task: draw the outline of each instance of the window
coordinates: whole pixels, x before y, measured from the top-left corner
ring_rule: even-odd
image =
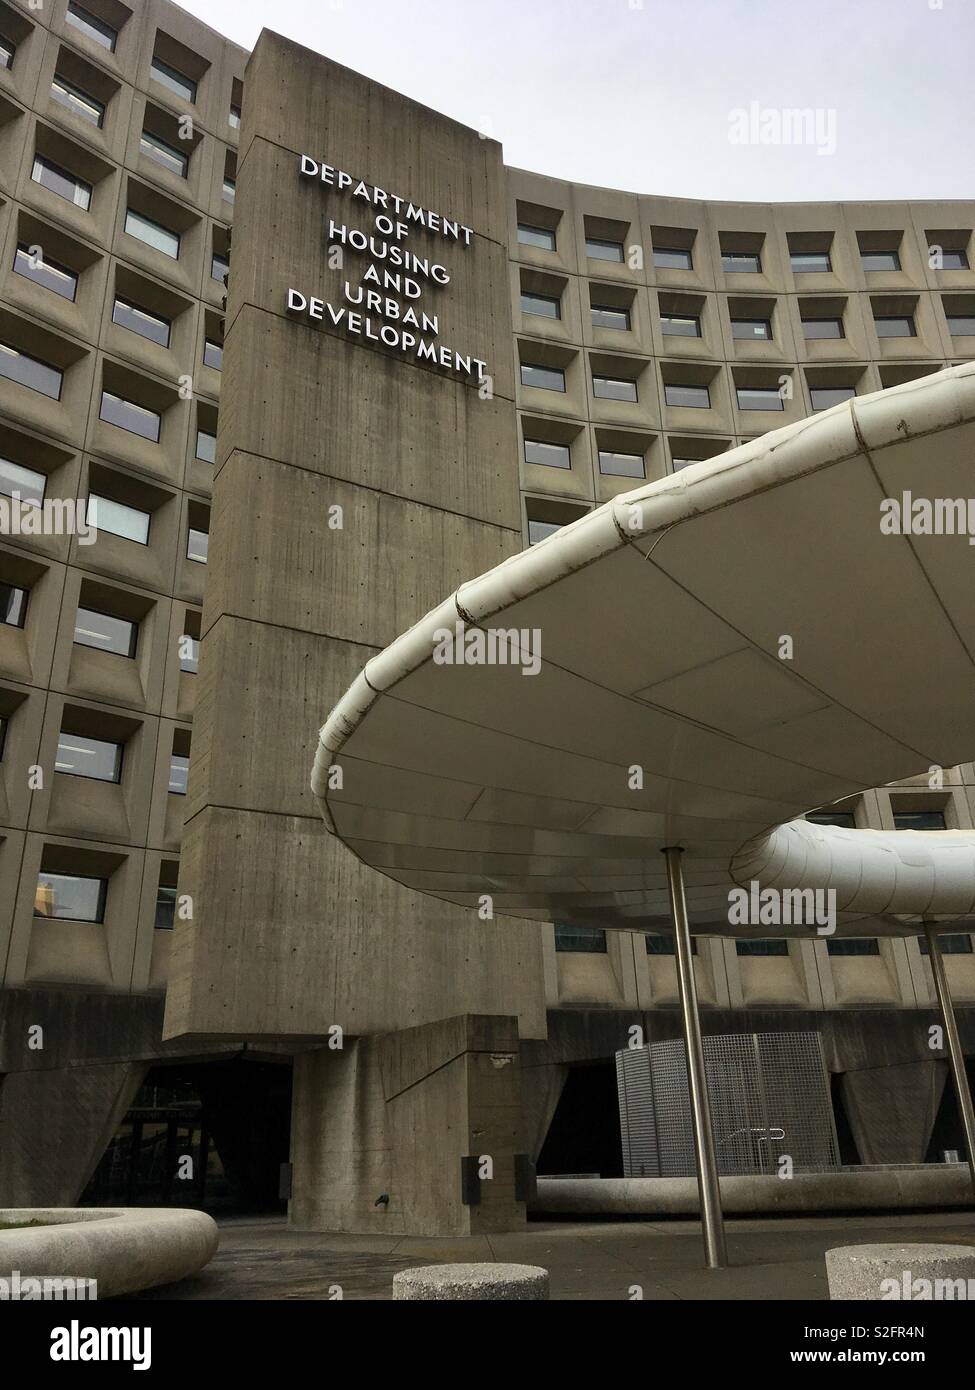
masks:
[[[105,110],[104,104],[56,73],[52,81],[51,94],[54,99],[73,113],[98,128],[102,127]]]
[[[900,257],[896,250],[881,250],[883,251],[861,252],[861,263],[865,272],[901,271]]]
[[[935,831],[940,831],[946,829],[945,818],[942,810],[927,810],[920,809],[911,811],[902,811],[894,810],[893,815],[896,830]]]
[[[190,761],[189,757],[172,753],[168,789],[169,793],[180,795],[187,795],[188,776]]]
[[[151,74],[152,78],[189,103],[195,103],[197,94],[197,83],[154,55],[151,65]]]
[[[89,210],[92,193],[92,186],[42,156],[35,155],[31,176],[32,180],[64,199],[85,210]]]
[[[154,929],[165,930],[174,930],[177,890],[175,886],[170,886],[160,883],[157,887],[154,924]]]
[[[217,281],[226,284],[230,269],[230,262],[226,257],[215,253],[212,258],[211,267],[211,277]]]
[[[206,564],[208,557],[208,533],[191,527],[188,530],[187,558],[198,563]]]
[[[0,760],[2,760],[5,746],[8,723],[8,718],[0,716]]]
[[[16,45],[4,37],[0,35],[0,68],[12,69],[16,50]]]
[[[780,939],[756,939],[746,940],[738,939],[736,943],[736,952],[738,956],[775,957],[783,957],[788,956],[788,941]]]
[[[39,507],[43,502],[47,480],[46,475],[4,458],[0,456],[0,492],[10,497],[18,496],[22,503]]]
[[[15,254],[14,267],[15,272],[73,302],[76,296],[79,275],[57,262],[44,259],[38,247],[31,248],[24,244],[18,244]]]
[[[137,649],[138,625],[134,622],[105,613],[79,606],[77,610],[73,643],[130,658],[134,657]]]
[[[856,825],[855,814],[850,811],[835,811],[831,812],[815,812],[807,814],[805,818],[807,822],[819,825],[855,829]]]
[[[517,238],[520,244],[554,252],[557,246],[555,231],[527,224],[518,223]]]
[[[188,155],[149,131],[143,130],[140,140],[140,149],[143,154],[179,177],[186,178],[189,164]]]
[[[0,376],[39,392],[55,400],[60,400],[64,374],[58,369],[8,345],[0,343]]]
[[[74,0],[69,1],[66,17],[67,21],[95,42],[109,51],[114,52],[118,36],[117,31]]]
[[[525,363],[521,363],[521,379],[522,385],[565,393],[566,388],[564,370],[556,368],[551,368]]]
[[[970,268],[967,252],[963,249],[943,249],[941,269],[946,270],[966,270]],[[968,940],[967,936],[961,939]]]
[[[164,347],[169,347],[171,334],[171,322],[167,319],[143,309],[120,297],[115,298],[111,320],[116,324]]]
[[[125,232],[153,248],[174,259],[178,259],[180,248],[180,235],[174,232],[128,207],[125,218]]]
[[[562,524],[533,519],[529,519],[528,526],[529,545],[535,544],[547,538],[562,528]]]
[[[831,258],[829,252],[793,252],[790,257],[791,267],[794,273],[828,273],[832,271]]]
[[[198,674],[200,641],[187,634],[182,634],[179,641],[180,657],[179,667],[181,672]]]
[[[731,318],[732,339],[751,341],[772,341],[772,335],[771,320],[761,318],[753,319]]]
[[[158,413],[103,389],[99,414],[99,419],[154,442],[159,442],[161,426],[161,417]]]
[[[693,270],[692,254],[689,249],[655,247],[653,249],[653,263],[655,267],[663,269]]]
[[[0,582],[0,623],[10,626],[23,628],[25,623],[28,601],[28,591],[20,587]]]
[[[913,317],[906,315],[882,315],[875,317],[876,330],[879,337],[912,337],[916,336]]]
[[[605,929],[571,926],[555,923],[555,948],[557,952],[574,953],[606,953],[607,949]]]
[[[736,392],[738,408],[743,411],[784,411],[784,401],[777,388],[759,388],[737,387]]]
[[[101,923],[104,919],[105,905],[107,893],[107,880],[91,876],[54,873],[41,870],[38,875],[33,912],[35,916],[95,923]]]
[[[722,253],[721,258],[722,269],[727,273],[761,273],[761,260],[758,253]]]
[[[803,335],[807,340],[828,339],[841,339],[845,337],[843,321],[841,317],[826,317],[822,318],[802,318]]]
[[[85,737],[62,730],[59,736],[56,758],[55,769],[63,774],[116,783],[121,780],[122,754],[122,745],[115,742]]]
[[[960,337],[975,336],[975,315],[947,315],[947,322],[950,334],[954,337]]]
[[[196,442],[195,457],[203,461],[211,464],[215,463],[216,445],[216,435],[202,429],[198,429]]]
[[[592,379],[592,390],[595,398],[629,402],[638,402],[637,384],[634,380],[622,379],[594,375]]]
[[[665,402],[668,406],[686,408],[710,408],[711,403],[708,386],[704,386],[664,383]]]
[[[811,404],[814,411],[824,410],[842,403],[856,396],[855,387],[838,387],[834,388],[820,387],[810,387],[810,394]]]
[[[525,292],[521,293],[521,308],[523,313],[555,319],[561,319],[561,309],[560,300],[556,297]]]
[[[637,478],[642,478],[646,477],[644,459],[643,455],[600,449],[598,456],[600,473],[604,475]]]
[[[629,309],[591,304],[592,327],[625,331],[629,331],[631,326]]]
[[[849,957],[880,956],[879,941],[875,938],[832,938],[827,941],[827,952],[830,957]]]
[[[589,258],[621,263],[624,261],[624,244],[613,241],[586,237],[586,253]]]
[[[675,941],[673,935],[645,933],[646,953],[653,956],[675,956]],[[698,943],[696,937],[691,937],[691,950],[693,955],[698,955]]]
[[[125,539],[144,545],[148,544],[150,521],[150,514],[93,493],[88,498],[86,513],[87,522],[97,528]]]
[[[524,442],[525,462],[535,464],[566,469],[571,469],[571,459],[570,448],[566,445],[533,440],[526,438]]]
[[[241,108],[235,105],[231,105],[229,109],[228,120],[229,126],[234,129],[239,129],[241,122]]]
[[[702,336],[700,318],[692,315],[667,314],[661,312],[660,321],[663,335],[700,338]]]
[[[236,181],[225,177],[222,184],[222,195],[224,199],[232,203],[235,201],[236,191]]]
[[[946,934],[939,932],[938,938],[941,954],[972,954],[973,950],[971,937],[965,934],[951,933]],[[919,946],[921,954],[926,956],[930,954],[927,938],[922,935],[919,939]]]
[[[220,344],[210,339],[206,339],[204,346],[203,360],[205,364],[218,371],[222,371],[223,346]]]

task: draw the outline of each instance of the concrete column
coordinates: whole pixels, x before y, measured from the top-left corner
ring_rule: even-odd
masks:
[[[866,1164],[923,1163],[947,1077],[945,1062],[932,1060],[849,1071],[842,1075],[840,1085],[846,1112],[861,1161]]]

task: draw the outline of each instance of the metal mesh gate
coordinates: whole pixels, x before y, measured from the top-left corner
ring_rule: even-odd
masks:
[[[777,1173],[784,1156],[792,1160],[792,1171],[820,1171],[838,1167],[839,1153],[820,1035],[814,1032],[712,1035],[702,1039],[719,1173],[729,1175]],[[684,1042],[680,1039],[617,1052],[616,1059],[624,1176],[693,1176],[696,1171]]]

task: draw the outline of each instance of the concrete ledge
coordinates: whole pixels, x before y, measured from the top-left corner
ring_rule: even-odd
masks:
[[[975,1205],[967,1164],[845,1170],[797,1175],[787,1181],[774,1176],[737,1176],[720,1178],[721,1200],[725,1213],[802,1212],[876,1210],[946,1207],[969,1207]],[[699,1199],[696,1178],[563,1179],[539,1177],[532,1212],[559,1215],[699,1215]]]
[[[825,1256],[830,1300],[893,1300],[922,1301],[967,1300],[975,1297],[975,1246],[924,1243],[920,1244],[869,1244],[841,1247],[827,1251]]]
[[[528,1265],[500,1263],[457,1263],[412,1268],[397,1273],[393,1280],[393,1299],[420,1301],[502,1300],[509,1301],[544,1301],[549,1299],[549,1274],[544,1268]]]
[[[0,1279],[9,1279],[15,1269],[23,1277],[44,1275],[96,1280],[98,1299],[171,1283],[197,1272],[208,1263],[218,1248],[218,1231],[215,1222],[207,1214],[193,1210],[144,1208],[128,1209],[21,1208],[0,1210]],[[22,1225],[28,1222],[46,1223],[41,1225]],[[8,1224],[20,1227],[5,1231]]]

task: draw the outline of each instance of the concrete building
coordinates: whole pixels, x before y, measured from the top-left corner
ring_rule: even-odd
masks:
[[[307,780],[317,727],[370,658],[463,583],[612,497],[832,405],[975,358],[974,204],[701,204],[574,185],[506,167],[497,143],[267,31],[250,56],[163,0],[58,0],[52,7],[0,4],[0,349],[0,489],[27,498],[95,500],[98,536],[20,532],[2,537],[0,893],[4,972],[0,1011],[0,1203],[53,1204],[113,1191],[107,1147],[136,1197],[152,1183],[132,1154],[162,1154],[164,1193],[188,1202],[171,1172],[175,1154],[215,1149],[237,1202],[276,1194],[279,1162],[290,1156],[292,1220],[321,1228],[459,1233],[508,1228],[524,1220],[532,1172],[619,1171],[614,1058],[636,1024],[650,1041],[679,1035],[672,939],[660,931],[567,928],[475,913],[374,872],[366,805],[350,850],[325,833]],[[695,969],[707,1032],[817,1030],[823,1037],[844,1157],[864,1163],[916,1163],[961,1146],[945,1062],[927,1047],[935,1003],[929,967],[915,939],[882,935],[851,941],[698,939]],[[975,766],[962,763],[933,788],[927,778],[851,795],[828,813],[859,827],[975,827]],[[946,962],[957,1002],[975,1002],[972,937],[959,935]],[[515,792],[467,813],[499,827],[518,812]],[[397,805],[395,756],[369,803]],[[975,1011],[958,1010],[969,1053],[975,1050]],[[416,813],[449,814],[420,786]]]

